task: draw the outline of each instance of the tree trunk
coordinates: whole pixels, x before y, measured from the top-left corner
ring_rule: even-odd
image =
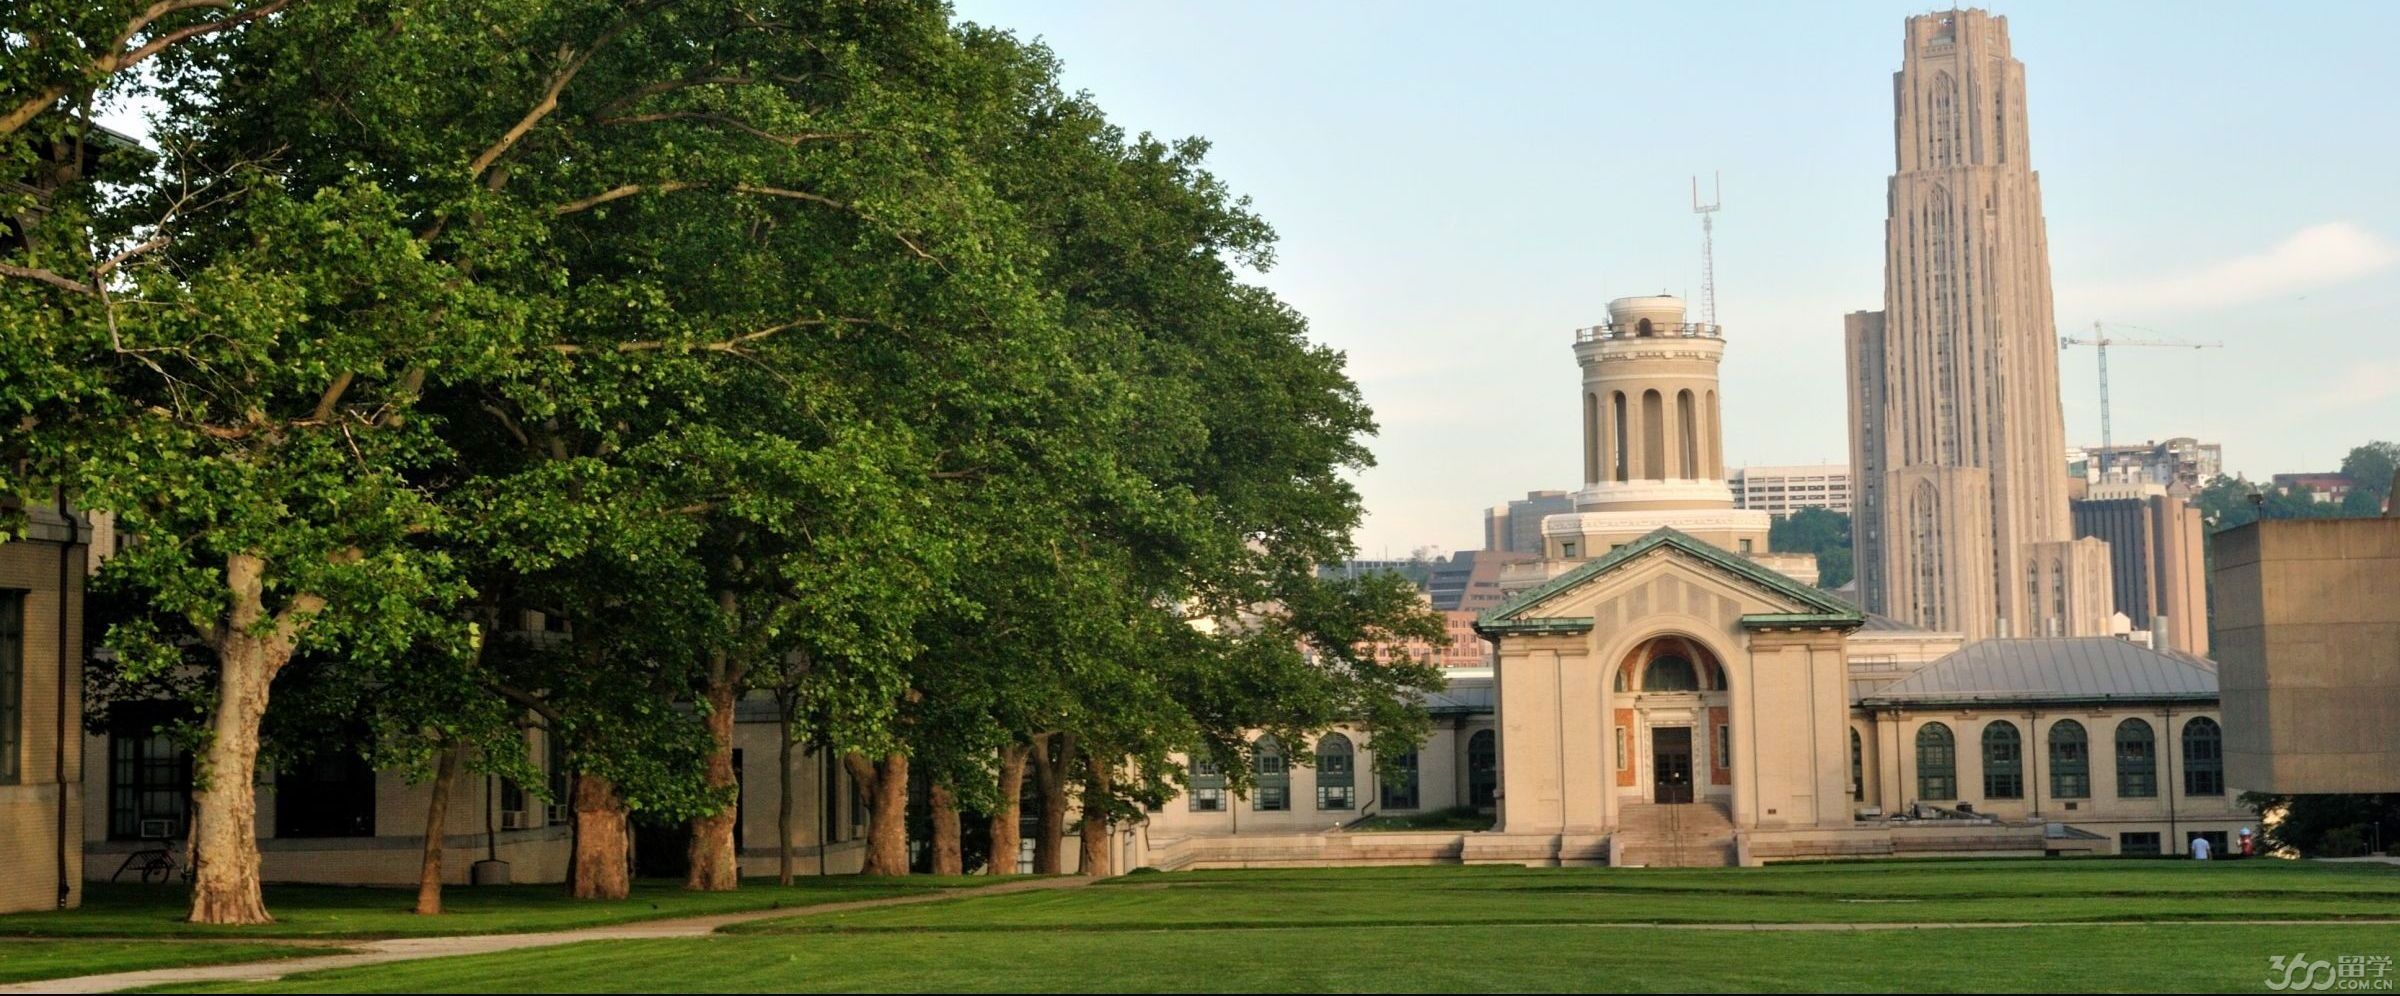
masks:
[[[463,746],[446,748],[440,757],[428,805],[415,913],[419,915],[436,915],[442,913],[443,861],[448,809]]]
[[[852,774],[858,791],[869,794],[869,821],[866,853],[861,874],[872,876],[904,876],[909,872],[906,831],[906,812],[908,765],[907,755],[896,751],[886,755],[880,765],[870,763],[861,755],[852,752],[844,760]]]
[[[705,721],[712,745],[706,764],[706,785],[713,791],[726,793],[726,802],[720,810],[690,819],[689,865],[685,889],[693,891],[732,891],[739,886],[738,856],[735,845],[735,824],[740,810],[733,794],[738,788],[732,761],[736,694],[732,682],[713,678],[704,694],[710,709]]]
[[[964,875],[961,819],[951,787],[944,782],[936,781],[929,786],[929,804],[931,820],[931,873],[937,875]]]
[[[779,761],[778,862],[778,884],[787,887],[794,884],[795,843],[794,832],[795,802],[793,797],[794,781],[794,748],[791,729],[792,717],[791,696],[779,689],[777,693],[778,705]]]
[[[238,634],[226,639],[219,655],[218,702],[203,766],[193,796],[197,816],[192,834],[195,859],[194,887],[189,918],[192,923],[256,925],[275,922],[263,903],[256,833],[255,761],[259,745],[259,726],[267,705],[272,673],[264,648],[257,640]]]
[[[1015,873],[1021,846],[1021,812],[1023,781],[1029,750],[1026,746],[1012,743],[1001,747],[999,753],[999,804],[990,818],[991,855],[987,873],[997,875]]]
[[[623,899],[629,896],[631,839],[628,810],[609,779],[578,771],[574,789],[575,844],[569,894],[576,899]]]
[[[1040,796],[1035,845],[1034,870],[1036,874],[1054,875],[1063,873],[1063,844],[1067,820],[1067,766],[1073,763],[1075,737],[1072,733],[1043,734],[1034,739],[1031,754],[1036,776],[1036,786]]]
[[[1101,757],[1093,756],[1089,761],[1081,808],[1080,852],[1078,874],[1087,877],[1101,877],[1110,874],[1111,855],[1108,804],[1112,782],[1108,765]]]

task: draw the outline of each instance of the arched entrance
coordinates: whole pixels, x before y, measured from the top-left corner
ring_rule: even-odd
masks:
[[[1677,635],[1662,635],[1642,641],[1626,653],[1615,672],[1610,694],[1615,730],[1614,759],[1616,791],[1622,800],[1671,804],[1730,800],[1732,755],[1729,704],[1723,664],[1697,640]]]

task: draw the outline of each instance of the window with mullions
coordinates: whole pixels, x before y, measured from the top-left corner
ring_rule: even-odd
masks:
[[[1254,809],[1261,811],[1284,811],[1290,809],[1290,779],[1288,759],[1280,742],[1270,735],[1261,737],[1256,746],[1254,760],[1255,782]]]
[[[2088,741],[2085,729],[2078,721],[2061,719],[2051,727],[2048,737],[2051,792],[2056,799],[2081,799],[2090,797],[2090,785]]]
[[[1416,809],[1420,807],[1419,792],[1418,753],[1412,750],[1394,758],[1394,771],[1384,774],[1381,781],[1383,808],[1387,810],[1404,809]]]
[[[2117,726],[2115,735],[2117,783],[2117,796],[2121,798],[2151,798],[2157,796],[2157,756],[2154,730],[2146,721],[2139,719],[2126,719]]]
[[[118,840],[171,839],[184,837],[189,816],[193,766],[192,755],[164,728],[173,718],[170,708],[129,702],[113,708],[109,753],[109,838]]]
[[[0,591],[0,784],[16,784],[21,781],[23,764],[24,694],[24,608],[26,593],[21,591]]]
[[[2119,854],[2125,856],[2155,856],[2161,854],[2161,835],[2155,832],[2119,833]]]
[[[1923,800],[1955,800],[1957,796],[1954,736],[1945,724],[1934,722],[1921,727],[1916,736],[1916,758],[1918,797]]]
[[[1350,740],[1342,734],[1332,733],[1320,738],[1316,752],[1318,809],[1323,810],[1348,810],[1356,807],[1354,750]]]
[[[1497,776],[1496,734],[1489,729],[1480,731],[1470,737],[1467,753],[1469,804],[1477,808],[1490,808],[1496,804]]]
[[[2216,722],[2205,717],[2197,717],[2187,722],[2182,733],[2184,764],[2185,793],[2194,796],[2222,796],[2225,790],[2224,784],[2221,729]]]
[[[1189,810],[1195,812],[1216,812],[1225,810],[1225,776],[1212,760],[1206,758],[1193,760],[1190,771],[1190,792],[1188,800]]]
[[[1982,756],[1984,772],[1984,797],[1988,799],[2019,799],[2024,795],[2023,762],[2021,737],[2016,727],[2007,721],[1994,721],[1985,727],[1982,737]]]

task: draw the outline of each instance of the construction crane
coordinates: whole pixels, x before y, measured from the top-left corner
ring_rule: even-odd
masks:
[[[2074,346],[2087,345],[2095,347],[2098,364],[2098,387],[2102,436],[2100,459],[2100,475],[2103,482],[2107,482],[2107,465],[2113,442],[2111,423],[2108,366],[2108,350],[2111,345],[2202,349],[2223,347],[2221,342],[2193,342],[2185,340],[2128,338],[2110,334],[2101,322],[2094,321],[2090,338],[2060,336],[2059,343],[2061,350]],[[2119,324],[2118,328],[2133,328],[2139,331],[2153,331]]]

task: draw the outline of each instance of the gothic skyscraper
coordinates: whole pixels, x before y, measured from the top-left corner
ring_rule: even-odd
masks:
[[[1884,310],[1851,314],[1846,323],[1853,463],[1857,490],[1855,537],[1859,583],[1868,608],[1921,626],[1981,637],[2104,634],[2110,613],[2105,543],[2071,540],[2052,298],[2039,181],[2028,156],[2024,66],[2011,55],[2006,19],[1968,8],[1909,17],[1901,69],[1894,77],[1895,171],[1889,183]]]

